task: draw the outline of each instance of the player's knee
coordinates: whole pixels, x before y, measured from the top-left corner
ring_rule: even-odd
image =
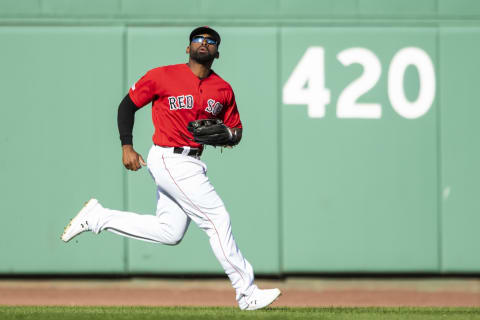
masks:
[[[178,245],[182,240],[184,236],[184,233],[182,232],[177,232],[175,233],[170,233],[170,234],[166,243],[165,244],[172,246]]]
[[[182,241],[183,237],[181,238],[172,239],[167,243],[166,243],[167,245],[174,246],[178,245],[181,241]]]

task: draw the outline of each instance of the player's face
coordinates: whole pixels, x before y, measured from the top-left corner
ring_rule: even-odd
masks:
[[[187,53],[189,53],[191,59],[195,60],[199,63],[211,63],[214,59],[219,57],[218,49],[216,42],[213,37],[207,34],[200,34],[202,35],[197,35],[193,37],[192,41],[187,49]]]

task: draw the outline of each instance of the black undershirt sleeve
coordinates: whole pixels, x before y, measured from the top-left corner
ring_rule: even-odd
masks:
[[[121,143],[122,145],[133,144],[133,138],[132,134],[135,116],[135,112],[139,109],[134,103],[131,99],[128,93],[123,99],[120,104],[118,108],[117,120],[118,128],[120,136]]]

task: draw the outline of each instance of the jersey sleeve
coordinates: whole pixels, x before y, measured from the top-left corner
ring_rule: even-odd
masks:
[[[231,89],[227,91],[227,105],[223,113],[223,119],[222,119],[225,125],[232,128],[242,128],[242,124],[240,118],[240,114],[239,114],[233,90],[231,90]]]
[[[150,70],[135,83],[132,86],[129,91],[129,95],[131,99],[138,108],[140,108],[146,105],[151,102],[154,98],[156,94],[156,90],[157,86],[156,82],[158,81],[154,75],[153,70]]]

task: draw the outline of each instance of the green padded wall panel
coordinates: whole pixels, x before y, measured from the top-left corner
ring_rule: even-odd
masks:
[[[0,143],[2,149],[0,189],[4,191],[0,207],[3,218],[3,231],[0,236],[0,271],[8,273],[79,272],[120,272],[124,271],[123,241],[108,235],[80,235],[79,240],[64,244],[60,239],[63,228],[89,198],[95,196],[109,206],[122,204],[122,178],[119,159],[119,145],[116,130],[116,103],[122,88],[122,28],[24,28],[0,27],[0,38],[3,44],[0,62],[0,87],[9,89],[3,91],[3,106],[0,110],[0,125],[2,132]]]
[[[22,17],[38,15],[41,13],[41,0],[25,0],[21,1],[15,0],[2,0],[0,3],[0,16],[11,16]]]
[[[309,118],[306,105],[282,105],[282,174],[283,242],[284,270],[292,272],[337,271],[379,271],[383,272],[430,271],[438,270],[437,185],[437,134],[435,102],[425,115],[416,119],[407,119],[394,112],[387,96],[388,69],[393,55],[404,47],[416,46],[426,51],[432,60],[436,62],[436,43],[434,29],[356,28],[283,28],[281,38],[282,72],[281,79],[284,84],[307,49],[315,45],[325,49],[325,87],[330,90],[331,98],[323,118]],[[371,89],[357,99],[359,103],[380,103],[382,113],[379,119],[341,119],[336,116],[336,107],[339,96],[350,83],[362,75],[363,67],[356,63],[347,67],[342,65],[337,58],[338,53],[353,47],[364,47],[374,54],[381,65],[381,75]],[[418,91],[418,75],[407,71],[404,83],[406,95],[414,100]]]
[[[480,14],[480,2],[475,0],[438,0],[438,8],[439,14],[447,16],[448,15],[461,15],[465,16],[478,15]]]
[[[166,6],[164,1],[150,0],[121,0],[121,6],[122,14],[131,17],[156,17],[177,18],[194,17],[198,18],[202,17],[200,10],[201,10],[201,1],[182,0],[170,1]]]
[[[342,1],[330,0],[321,1],[311,0],[301,0],[297,1],[283,0],[279,0],[280,12],[284,15],[289,17],[294,16],[301,17],[305,16],[309,17],[322,16],[334,16],[338,15],[343,16],[351,16],[356,14],[358,9],[357,0],[346,0]]]
[[[359,13],[364,15],[397,16],[401,16],[410,15],[411,17],[415,17],[435,14],[437,0],[406,1],[388,0],[358,0]]]
[[[480,205],[478,199],[478,182],[480,178],[480,173],[478,166],[480,159],[480,152],[478,146],[478,137],[480,133],[478,122],[480,111],[476,102],[479,96],[476,80],[480,66],[478,59],[480,52],[480,28],[442,28],[440,32],[440,66],[441,70],[440,79],[441,130],[442,198],[442,270],[450,272],[478,272],[480,268],[480,235],[478,231]]]
[[[96,0],[84,0],[80,1],[72,0],[48,0],[43,2],[43,14],[50,16],[79,16],[108,17],[116,15],[120,12],[120,0],[104,0],[100,1]]]

